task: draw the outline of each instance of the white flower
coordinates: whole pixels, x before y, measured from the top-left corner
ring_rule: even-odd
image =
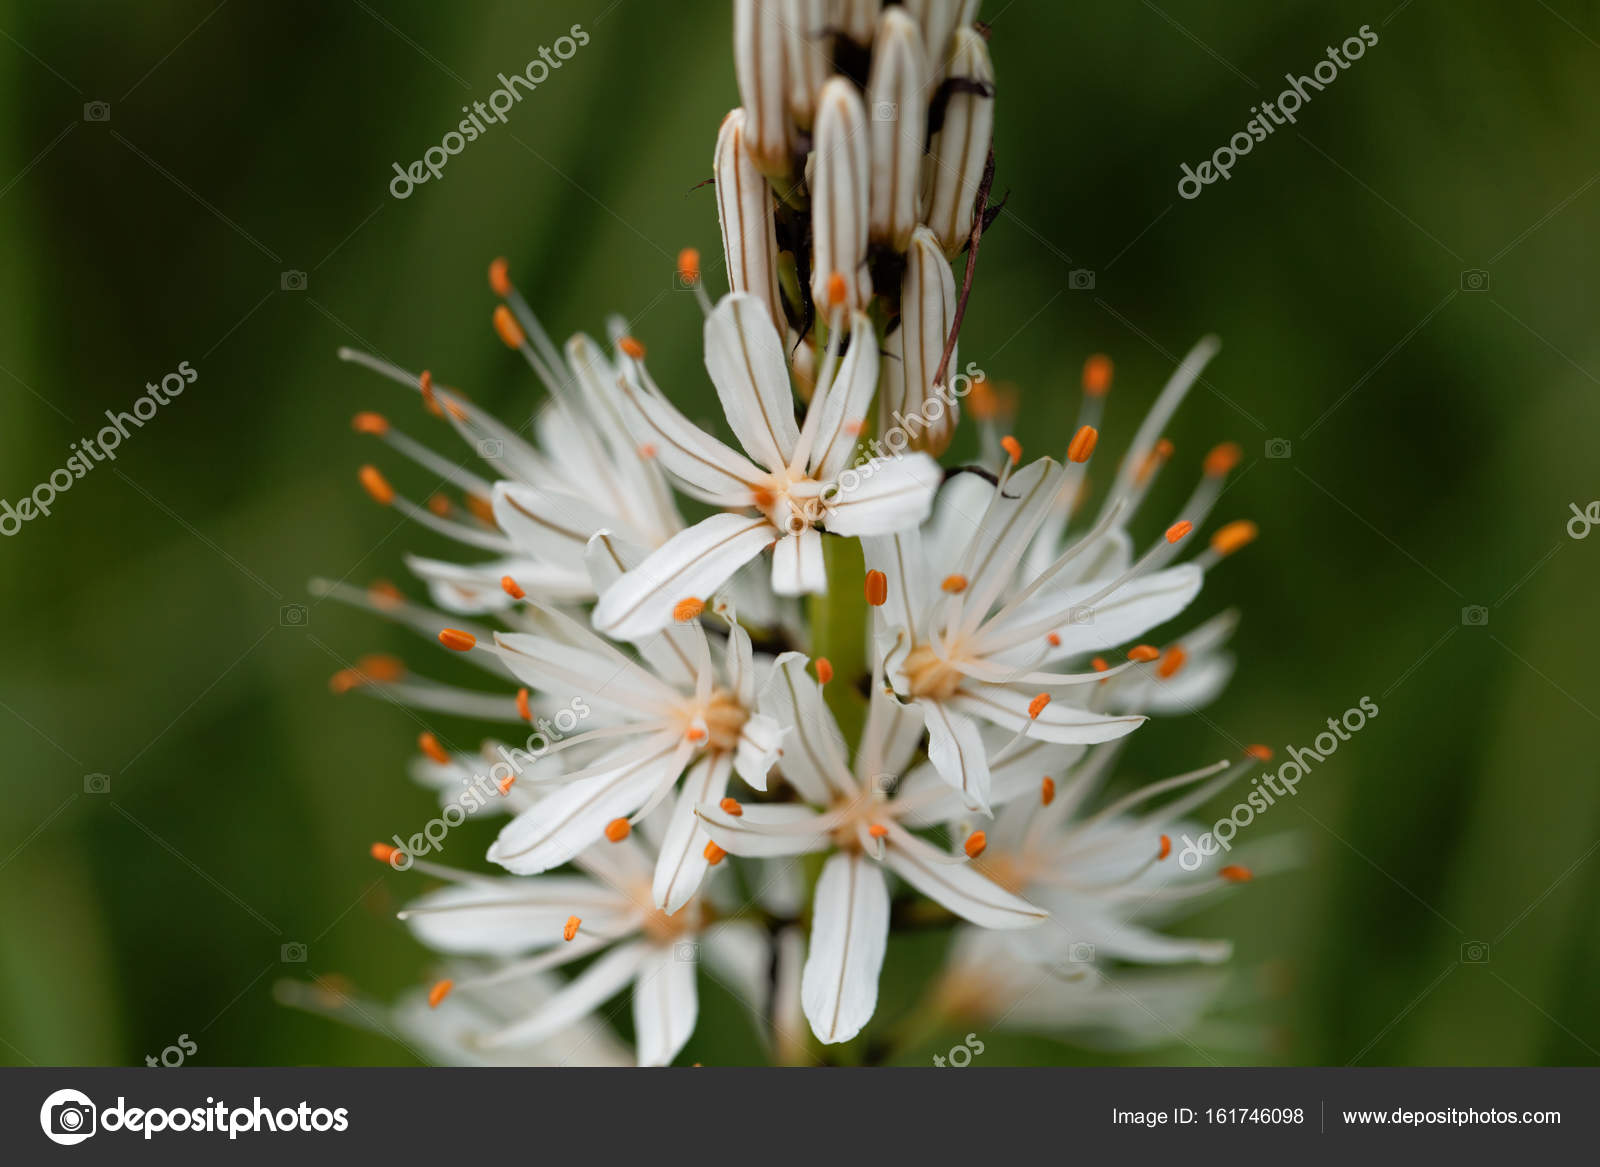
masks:
[[[762,992],[751,957],[765,943],[748,922],[716,921],[714,911],[697,896],[672,913],[662,912],[651,903],[652,873],[659,865],[634,837],[600,844],[577,858],[583,874],[491,879],[429,866],[430,873],[448,875],[454,882],[411,903],[400,914],[421,941],[449,955],[498,958],[509,963],[480,977],[440,981],[429,996],[435,1006],[462,997],[473,1003],[498,1000],[509,986],[521,985],[582,957],[597,958],[558,990],[542,994],[521,1014],[463,1040],[480,1058],[545,1043],[562,1034],[592,1025],[591,1014],[601,1004],[631,984],[639,1065],[669,1065],[693,1032],[698,1014],[697,968],[703,956],[720,967],[748,1000],[759,1000]]]
[[[825,582],[821,528],[845,536],[881,534],[914,526],[926,516],[943,473],[932,459],[920,454],[874,460],[853,468],[849,464],[877,380],[878,354],[871,322],[863,312],[853,314],[848,350],[840,357],[844,296],[836,296],[828,353],[803,427],[797,426],[783,346],[762,303],[749,295],[731,293],[716,306],[705,325],[706,363],[729,424],[749,457],[700,430],[659,393],[638,360],[629,363],[621,382],[636,440],[656,458],[685,492],[734,513],[716,514],[675,536],[603,593],[594,611],[594,627],[610,635],[632,640],[666,626],[680,600],[706,597],[775,540],[771,586],[779,596],[823,591]]]
[[[921,732],[916,720],[876,684],[867,724],[853,769],[846,764],[842,735],[798,652],[780,655],[760,698],[763,712],[795,730],[783,753],[783,774],[810,807],[791,804],[701,805],[697,811],[715,843],[736,855],[772,857],[831,851],[816,886],[809,952],[800,982],[804,1012],[818,1038],[826,1043],[848,1041],[872,1017],[889,928],[890,897],[882,867],[886,865],[912,887],[968,921],[987,928],[1014,929],[1040,925],[1046,913],[983,877],[962,858],[951,857],[907,829],[930,824],[949,812],[955,797],[941,785],[923,786],[913,795],[900,793],[899,777],[910,762]],[[1009,784],[1044,763],[1050,748],[1035,745],[1033,756],[1018,757],[1004,777]]]

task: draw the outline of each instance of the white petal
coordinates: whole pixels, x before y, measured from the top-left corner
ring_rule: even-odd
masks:
[[[731,428],[747,452],[774,472],[782,470],[791,458],[799,432],[794,415],[794,404],[782,342],[761,302],[749,294],[735,293],[724,297],[706,320],[704,330],[705,362]]]
[[[950,863],[949,857],[891,822],[884,861],[909,883],[923,893],[972,923],[991,928],[1022,928],[1036,925],[1049,917],[1047,912],[1008,892],[967,863]]]
[[[557,693],[576,693],[636,719],[666,714],[682,696],[652,674],[591,634],[588,645],[581,647],[531,633],[495,633],[495,642],[502,650],[500,658],[517,678],[535,689]]]
[[[806,672],[807,657],[791,651],[778,657],[760,695],[760,709],[779,724],[793,728],[786,741],[781,766],[783,775],[807,801],[821,806],[829,802],[833,793],[853,793],[855,786],[847,764],[845,744],[836,721],[823,700],[818,683]]]
[[[1031,539],[1047,517],[1063,483],[1063,468],[1052,459],[1044,458],[1031,463],[1010,476],[1003,491],[993,494],[972,548],[967,590],[962,594],[963,609],[978,618],[987,612],[1004,587],[1014,579],[1018,562]]]
[[[825,496],[826,507],[824,525],[834,533],[847,536],[870,536],[885,535],[918,525],[927,517],[944,474],[938,464],[926,454],[915,453],[896,458],[879,458],[842,472]]]
[[[716,806],[701,806],[696,810],[711,839],[729,853],[746,857],[779,857],[813,853],[831,846],[831,828],[836,822],[809,809],[793,804],[756,804],[744,805],[739,816],[729,815]]]
[[[619,386],[625,400],[627,424],[636,441],[648,448],[668,473],[699,492],[701,496],[728,505],[743,505],[749,501],[754,485],[766,475],[742,455],[699,428],[663,398],[647,392],[632,380],[625,377]]]
[[[616,520],[586,499],[567,492],[542,489],[502,480],[494,485],[492,503],[496,523],[522,553],[536,560],[550,561],[570,567],[579,566],[588,541],[595,531],[615,524]]]
[[[642,1066],[669,1066],[692,1034],[697,1020],[698,1002],[696,982],[697,961],[688,954],[698,947],[690,943],[653,946],[641,960],[633,992],[633,1016],[638,1052],[638,1063]]]
[[[774,548],[772,571],[772,586],[775,593],[782,596],[789,596],[825,592],[827,583],[821,534],[813,528],[807,527],[798,532],[785,535]]]
[[[1006,729],[1018,731],[1026,724],[1029,737],[1060,744],[1091,744],[1113,740],[1129,734],[1147,719],[1142,716],[1101,714],[1077,707],[1060,700],[1053,700],[1035,717],[1029,717],[1029,706],[1034,698],[994,685],[971,684],[956,695],[949,704],[965,713],[985,719]]]
[[[687,597],[706,599],[744,563],[758,555],[778,534],[765,519],[732,514],[715,514],[675,536],[606,590],[592,614],[595,628],[620,639],[637,639],[666,627],[673,619],[674,606]]]
[[[904,251],[917,220],[920,174],[924,153],[929,90],[925,54],[918,24],[901,9],[891,8],[884,13],[875,41],[867,92],[872,169],[870,192],[871,237],[897,251]]]
[[[483,1046],[494,1047],[541,1041],[582,1019],[628,984],[636,976],[642,962],[653,946],[640,942],[613,948],[531,1014],[503,1029],[482,1039]]]
[[[837,272],[845,278],[849,308],[864,310],[873,291],[866,263],[868,236],[868,138],[865,106],[855,84],[837,75],[826,82],[818,98],[810,183],[814,256],[811,284],[814,303],[827,305],[830,277]]]
[[[651,670],[670,684],[684,690],[692,689],[696,683],[697,671],[694,661],[695,646],[692,638],[699,633],[687,626],[671,624],[656,633],[645,635],[632,643]],[[600,531],[592,538],[586,553],[586,562],[596,596],[605,591],[629,569],[643,561],[645,555],[617,540],[610,532]]]
[[[958,791],[968,808],[987,812],[991,780],[987,754],[977,722],[963,713],[952,709],[949,703],[919,699],[929,734],[928,754],[931,762],[945,781]]]
[[[1046,588],[993,628],[984,628],[974,650],[990,653],[1025,642],[1030,650],[1053,631],[1062,642],[1051,649],[1046,659],[1053,661],[1127,643],[1180,614],[1200,591],[1203,573],[1194,564],[1184,564],[1134,579],[1091,606],[1086,603],[1110,581],[1098,579],[1056,589]]]
[[[726,116],[719,131],[713,162],[713,172],[729,290],[760,295],[775,328],[784,328],[785,320],[778,280],[778,251],[775,234],[774,194],[754,160],[746,134],[747,114],[738,108]]]
[[[887,594],[885,604],[878,609],[879,621],[887,625],[891,638],[894,630],[904,630],[902,652],[927,639],[931,632],[926,622],[934,585],[922,536],[916,528],[908,528],[889,536],[863,538],[862,545],[867,569],[880,571],[886,576]]]
[[[776,720],[760,715],[754,715],[747,718],[741,729],[735,753],[735,767],[741,779],[757,790],[766,790],[769,771],[781,755],[786,731]]]
[[[662,785],[671,783],[681,771],[691,747],[673,734],[653,738],[642,750],[631,745],[614,768],[571,783],[542,798],[505,826],[488,852],[488,859],[518,873],[532,874],[560,865],[602,838],[607,822],[634,814]]]
[[[832,481],[848,464],[853,453],[879,377],[879,356],[876,336],[869,316],[858,312],[852,320],[850,347],[840,361],[833,380],[820,402],[814,400],[813,407],[823,409],[809,460],[813,477],[822,482]]]
[[[725,794],[732,764],[727,754],[706,754],[692,766],[679,792],[655,868],[652,890],[655,906],[671,916],[690,900],[698,889],[709,867],[704,851],[709,838],[695,812],[697,805],[718,803]]]
[[[498,879],[451,885],[425,895],[407,905],[400,915],[420,941],[441,952],[503,956],[516,955],[559,942],[565,920],[574,913],[608,927],[616,927],[629,908],[616,893],[580,876],[549,876],[536,879]]]
[[[877,1003],[879,976],[886,947],[889,921],[889,897],[880,867],[859,852],[834,854],[826,863],[816,886],[809,954],[802,975],[802,1005],[815,1035],[827,1045],[851,1040],[870,1019]]]

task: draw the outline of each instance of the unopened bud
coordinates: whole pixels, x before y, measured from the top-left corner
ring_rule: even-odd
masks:
[[[786,325],[780,297],[777,274],[778,260],[772,193],[752,158],[745,136],[746,112],[736,109],[725,118],[718,136],[713,167],[729,288],[731,292],[746,292],[758,296],[767,304],[776,328],[782,336]]]
[[[954,257],[966,244],[971,232],[977,197],[992,140],[994,76],[986,41],[970,27],[957,29],[947,63],[947,76],[955,84],[948,94],[941,127],[931,144],[930,184],[927,223],[933,228],[948,257]]]
[[[926,227],[918,227],[912,234],[901,295],[901,325],[885,342],[892,359],[883,362],[884,431],[898,425],[908,438],[910,447],[938,456],[950,445],[958,417],[958,401],[954,393],[934,384],[957,305],[955,281],[935,235]],[[948,369],[958,368],[957,353],[953,348]]]
[[[911,17],[898,7],[885,11],[877,37],[867,89],[871,162],[870,191],[870,233],[872,240],[904,252],[918,219],[919,186],[926,133],[927,99],[927,65],[919,31]]]
[[[736,80],[747,119],[745,131],[752,157],[759,170],[774,176],[788,175],[791,165],[792,132],[788,113],[783,14],[771,0],[734,0],[734,43]]]
[[[814,137],[813,171],[811,175],[814,247],[812,270],[812,297],[817,304],[829,304],[828,281],[833,272],[843,273],[847,286],[846,306],[853,310],[865,308],[872,291],[866,264],[868,233],[868,141],[866,111],[854,85],[842,76],[827,81],[819,98]]]
[[[826,0],[782,0],[781,8],[783,25],[789,114],[800,127],[809,129],[813,122],[818,94],[832,71],[829,25]]]

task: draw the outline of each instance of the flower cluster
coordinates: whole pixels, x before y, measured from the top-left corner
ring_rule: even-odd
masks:
[[[954,1013],[981,996],[994,1017],[1050,982],[1029,1015],[1064,991],[1060,1028],[1115,1028],[1115,965],[1224,960],[1227,944],[1165,938],[1150,918],[1250,872],[1239,866],[1182,873],[1166,860],[1181,816],[1245,770],[1250,754],[1145,786],[1094,809],[1127,736],[1153,714],[1185,712],[1213,698],[1231,674],[1229,613],[1155,644],[1144,639],[1185,612],[1209,570],[1256,535],[1248,521],[1218,527],[1201,553],[1186,555],[1240,456],[1230,443],[1210,452],[1194,492],[1142,550],[1133,520],[1174,448],[1161,433],[1217,346],[1205,340],[1178,367],[1129,444],[1096,512],[1079,520],[1112,365],[1096,356],[1084,366],[1080,416],[1057,458],[1029,459],[1004,426],[1006,395],[977,375],[966,397],[985,454],[973,465],[939,464],[958,427],[947,379],[985,225],[995,87],[986,38],[971,1],[735,0],[734,45],[741,105],[724,119],[712,159],[729,292],[713,304],[691,250],[678,263],[704,314],[704,362],[732,440],[695,425],[652,378],[641,341],[613,322],[605,345],[580,333],[557,348],[499,259],[490,268],[498,336],[523,357],[549,395],[528,436],[485,413],[458,390],[362,353],[342,354],[417,392],[425,408],[489,458],[490,471],[469,471],[370,412],[354,423],[464,496],[411,502],[373,465],[359,475],[372,498],[478,553],[471,561],[409,559],[431,602],[413,604],[391,588],[324,590],[418,629],[480,666],[493,681],[471,690],[416,677],[391,658],[366,658],[334,682],[424,709],[537,728],[545,741],[475,812],[508,816],[487,855],[498,876],[413,860],[405,865],[444,881],[401,912],[419,939],[451,960],[429,994],[438,1024],[413,1001],[402,1024],[441,1058],[482,1062],[611,1059],[591,1014],[630,985],[637,1061],[669,1064],[695,1029],[699,971],[731,987],[753,1008],[775,1059],[803,1060],[811,1044],[848,1042],[871,1022],[891,930],[946,925],[958,934],[928,1008]],[[416,775],[449,799],[502,745],[453,752],[425,733]],[[924,419],[898,448],[871,442],[911,413]],[[584,708],[586,724],[556,736],[543,714]],[[966,253],[960,291],[951,263]]]

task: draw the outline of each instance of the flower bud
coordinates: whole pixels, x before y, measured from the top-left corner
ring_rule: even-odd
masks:
[[[826,0],[783,0],[782,10],[789,114],[800,127],[809,129],[813,123],[817,97],[824,83],[831,74],[831,39]]]
[[[818,99],[810,182],[813,217],[814,250],[811,277],[813,300],[819,307],[829,305],[828,284],[833,273],[841,273],[846,283],[845,306],[852,310],[865,308],[872,291],[866,260],[868,233],[868,135],[865,109],[853,83],[842,77],[834,77],[825,84]]]
[[[780,336],[787,327],[778,286],[778,256],[774,220],[774,196],[753,160],[744,137],[747,114],[743,109],[733,111],[725,118],[718,136],[713,167],[729,288],[733,292],[748,292],[761,298],[768,306]]]
[[[942,125],[931,143],[928,173],[929,192],[927,222],[937,236],[947,257],[954,257],[966,245],[971,231],[976,201],[992,139],[993,115],[993,70],[984,38],[968,26],[957,30],[946,67],[948,92]]]
[[[918,221],[920,191],[919,187],[926,132],[927,96],[927,67],[920,33],[913,19],[897,7],[885,11],[875,46],[867,90],[871,168],[870,179],[870,235],[873,240],[903,252]]]
[[[756,166],[765,174],[779,176],[788,175],[792,162],[793,133],[788,114],[788,92],[785,61],[786,51],[782,14],[772,0],[734,0],[734,43],[736,80],[747,119],[744,134]]]
[[[958,24],[971,23],[962,19],[963,0],[903,0],[905,10],[915,21],[920,31],[929,68],[929,86],[935,86],[942,80],[952,37]]]
[[[926,227],[917,227],[911,238],[901,296],[901,326],[890,334],[886,346],[892,357],[884,362],[884,413],[879,430],[886,435],[892,426],[902,429],[911,447],[938,456],[950,445],[958,417],[958,398],[946,388],[934,384],[957,307],[957,293],[952,271],[933,232]],[[958,368],[957,354],[953,349],[945,380],[950,381],[948,369]]]
[[[871,46],[878,25],[882,4],[881,0],[832,0],[833,16],[831,22],[836,32],[861,47]]]

